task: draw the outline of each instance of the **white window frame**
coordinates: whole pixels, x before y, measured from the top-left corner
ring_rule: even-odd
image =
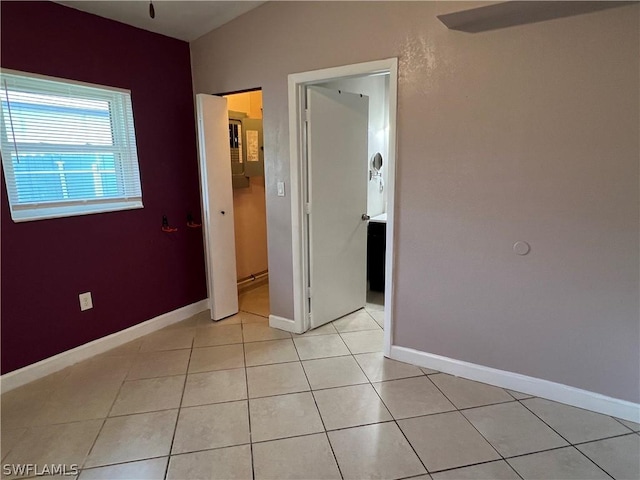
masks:
[[[22,81],[29,84],[25,91],[80,98],[106,101],[110,103],[111,132],[114,145],[106,147],[105,153],[115,153],[117,157],[116,164],[116,178],[119,194],[115,196],[96,197],[79,199],[32,202],[20,202],[17,193],[17,186],[12,159],[17,148],[11,136],[12,125],[4,125],[12,120],[3,113],[0,122],[0,144],[2,152],[2,162],[11,214],[13,222],[20,222],[143,208],[142,191],[138,161],[132,103],[130,90],[117,88],[5,69],[0,69],[0,86],[5,90],[5,79],[8,83],[13,80]],[[84,146],[74,145],[70,147],[75,152],[82,153]],[[86,150],[95,153],[95,147],[88,145]],[[41,147],[36,146],[25,153],[32,153]],[[5,93],[1,93],[2,101],[6,101]],[[64,92],[65,87],[71,90],[72,94]],[[18,150],[18,158],[24,153]]]

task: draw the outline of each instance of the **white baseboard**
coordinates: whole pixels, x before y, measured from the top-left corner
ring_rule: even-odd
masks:
[[[5,374],[0,377],[0,385],[2,393],[6,392],[31,382],[114,348],[188,318],[209,308],[207,298],[200,301],[163,314],[151,319],[123,330],[95,340],[72,349],[19,369]]]
[[[281,317],[274,315],[269,315],[269,327],[276,328],[292,333],[300,334],[304,332],[297,330],[296,324],[294,320]]]
[[[623,419],[640,423],[640,404],[618,399],[593,392],[537,378],[475,364],[399,346],[392,346],[390,355],[392,359],[439,371],[461,377],[521,392]]]

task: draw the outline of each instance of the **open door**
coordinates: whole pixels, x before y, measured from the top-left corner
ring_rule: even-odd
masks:
[[[208,296],[212,320],[219,320],[238,312],[238,305],[233,202],[229,136],[229,122],[226,98],[199,93],[196,98],[202,200],[205,256],[207,269]]]
[[[307,109],[308,211],[310,327],[315,328],[361,308],[366,305],[367,186],[368,122],[369,100],[367,96],[318,87],[310,85],[307,89]]]

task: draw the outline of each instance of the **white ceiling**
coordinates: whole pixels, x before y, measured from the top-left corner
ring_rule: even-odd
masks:
[[[151,19],[149,15],[149,0],[123,1],[106,0],[102,1],[57,1],[56,2],[76,9],[114,20],[146,30],[187,41],[191,41],[226,23],[248,11],[260,5],[265,1],[184,1],[154,0],[155,19]]]

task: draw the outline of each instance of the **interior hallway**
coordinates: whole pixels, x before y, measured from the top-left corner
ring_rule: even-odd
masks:
[[[79,479],[268,479],[329,479],[408,478],[441,480],[466,478],[535,479],[627,479],[640,477],[640,425],[383,358],[381,295],[370,297],[367,308],[300,336],[270,328],[263,313],[268,312],[268,285],[241,296],[241,308],[247,311],[213,324],[206,312],[28,385],[2,395],[2,464],[79,464]]]

